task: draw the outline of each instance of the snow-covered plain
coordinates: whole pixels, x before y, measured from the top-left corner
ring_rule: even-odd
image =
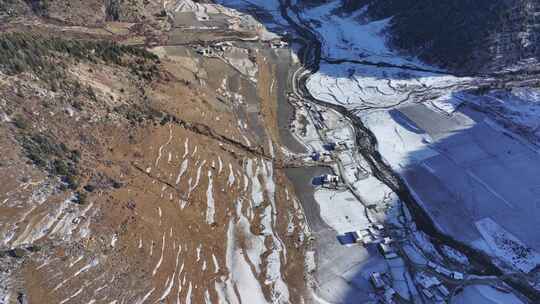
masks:
[[[451,304],[468,304],[472,303],[477,304],[522,304],[523,302],[514,295],[510,293],[505,293],[497,290],[489,286],[483,285],[472,285],[464,288],[463,292],[456,295],[452,300]]]
[[[351,193],[347,191],[339,192],[323,189],[322,189],[315,192],[315,198],[320,208],[321,218],[339,234],[368,228],[369,222],[366,217],[364,208]]]
[[[425,99],[426,100],[436,99],[449,93],[453,87],[466,84],[471,79],[436,73],[412,70],[393,67],[381,67],[350,63],[334,64],[322,63],[318,72],[311,76],[307,83],[307,87],[314,97],[327,102],[342,105],[352,110],[382,109],[389,108]]]
[[[540,264],[540,254],[523,243],[517,238],[499,225],[490,218],[485,218],[476,222],[476,226],[491,249],[495,254],[497,256],[507,263],[520,270],[526,273],[529,272]]]
[[[530,140],[537,146],[540,145],[540,91],[538,88],[524,87],[520,87],[509,90],[493,90],[484,95],[477,96],[470,94],[463,95],[463,98],[472,103],[491,113],[495,120]]]
[[[539,174],[536,165],[522,168],[523,161],[527,158],[529,164],[537,163],[536,158],[524,150],[527,146],[520,140],[508,141],[505,136],[512,137],[511,132],[503,132],[488,117],[475,113],[467,104],[474,103],[495,113],[495,122],[510,121],[514,131],[524,130],[536,136],[540,135],[540,120],[538,104],[540,92],[529,89],[519,89],[508,92],[492,93],[477,99],[463,93],[475,79],[461,78],[437,72],[429,72],[406,68],[376,66],[377,61],[398,65],[411,65],[411,61],[387,50],[384,41],[384,29],[389,20],[381,20],[369,23],[361,21],[361,11],[349,16],[339,13],[339,1],[332,2],[304,10],[300,17],[309,21],[323,43],[323,57],[334,59],[350,59],[370,61],[370,64],[340,63],[322,63],[318,72],[308,79],[307,88],[316,99],[343,106],[358,115],[378,139],[378,148],[384,159],[393,169],[402,174],[413,190],[430,188],[436,183],[449,191],[414,191],[417,197],[428,210],[442,230],[502,260],[516,270],[528,272],[539,265],[538,255],[535,249],[538,242],[535,231],[537,212],[535,192],[526,190],[539,188],[530,178]],[[505,294],[485,286],[471,292],[468,287],[455,303],[521,303],[513,294]],[[351,220],[355,225],[362,226],[337,211],[325,208],[324,202],[329,200],[319,192],[315,196],[321,208],[321,216],[331,227],[339,231],[351,229]],[[443,262],[443,258],[423,237],[416,241],[424,252],[432,252],[429,258]],[[456,263],[468,265],[467,257],[446,247],[445,254]],[[362,187],[361,183],[367,179],[356,182],[360,195],[374,189],[368,182]],[[424,260],[413,247],[407,252],[421,264]],[[522,169],[522,183],[508,182],[519,179],[516,168]],[[331,206],[338,206],[342,200],[334,194]],[[496,214],[496,220],[481,220],[491,214]],[[441,162],[457,164],[455,167],[441,166]],[[426,174],[413,176],[419,169]],[[464,169],[466,177],[456,173]],[[511,233],[500,226],[511,227]],[[431,68],[419,64],[424,70]],[[439,210],[435,206],[447,206]],[[506,156],[501,154],[507,147]],[[453,227],[448,222],[456,223]]]
[[[417,131],[417,128],[403,123],[399,123],[400,119],[405,120],[404,116],[398,111],[387,111],[383,110],[370,113],[362,116],[363,121],[368,128],[374,132],[378,138],[378,147],[386,162],[390,164],[394,169],[401,170],[411,164],[421,162],[425,159],[438,155],[437,151],[429,147],[429,143],[433,141],[430,135],[422,131]]]

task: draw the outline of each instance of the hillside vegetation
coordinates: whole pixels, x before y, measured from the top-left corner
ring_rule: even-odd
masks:
[[[468,72],[487,72],[518,64],[525,59],[538,58],[538,28],[540,24],[537,19],[538,4],[534,1],[526,0],[507,1],[503,0],[463,0],[447,1],[425,0],[344,0],[344,9],[348,11],[358,10],[367,5],[367,14],[374,19],[392,18],[389,42],[393,47],[407,53],[415,55],[425,61],[457,71]]]

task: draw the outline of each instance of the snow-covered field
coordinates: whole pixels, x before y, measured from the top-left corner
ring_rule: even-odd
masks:
[[[338,233],[341,234],[352,231],[367,229],[369,225],[369,222],[366,217],[366,211],[364,208],[351,193],[347,191],[340,192],[324,189],[322,189],[315,192],[315,198],[319,206],[322,219],[333,229]]]
[[[425,100],[430,100],[447,95],[452,87],[466,84],[470,79],[435,73],[410,70],[399,68],[381,67],[350,63],[334,64],[322,63],[318,72],[311,76],[307,83],[307,87],[315,98],[328,102],[343,105],[352,110],[361,110],[383,108],[389,108],[409,103]]]
[[[500,127],[483,115],[473,112],[469,115],[474,121],[469,119],[466,128],[458,114],[450,118],[436,112],[422,108],[403,111],[411,119],[421,125],[434,140],[423,147],[415,148],[414,141],[406,145],[411,147],[409,162],[405,169],[399,168],[409,185],[442,230],[495,256],[505,257],[493,249],[489,231],[479,229],[477,222],[489,217],[522,242],[524,249],[538,251],[540,242],[534,228],[539,216],[535,189],[539,186],[537,177],[540,170],[540,159],[538,155],[514,135],[507,136]],[[504,260],[518,270],[533,269],[539,261],[531,254],[528,267],[519,266],[522,262]],[[375,135],[384,142],[388,136],[388,132],[378,132],[379,128],[374,128]],[[394,155],[384,149],[385,145],[381,143],[381,151],[385,157]],[[439,152],[424,158],[418,158],[427,152],[433,150]],[[466,107],[460,115],[467,114],[469,110]],[[393,165],[393,157],[388,162]],[[508,242],[514,241],[509,237]]]
[[[422,72],[405,69],[347,63],[331,64],[323,62],[318,72],[309,79],[307,86],[314,97],[327,102],[344,106],[358,115],[378,139],[378,148],[386,162],[403,175],[415,194],[443,231],[490,254],[512,270],[528,273],[540,265],[539,254],[540,240],[537,236],[538,216],[540,161],[536,149],[526,142],[540,143],[540,91],[529,88],[521,88],[508,91],[492,91],[480,97],[462,93],[475,80],[436,73]],[[352,59],[399,64],[408,64],[408,59],[398,57],[386,50],[383,41],[385,20],[369,23],[357,22],[361,14],[350,16],[336,15],[337,1],[305,11],[302,16],[311,22],[323,41],[323,56],[335,59]],[[485,286],[468,287],[454,299],[453,303],[522,303],[513,295]],[[468,258],[446,247],[444,254],[456,263],[468,266]],[[371,185],[360,188],[360,193],[370,193]],[[420,263],[423,259],[413,250],[408,250]],[[440,254],[433,250],[433,258],[441,260]],[[474,111],[478,107],[488,114]]]
[[[380,35],[387,25],[388,20],[383,20],[362,24],[358,22],[361,18],[364,12],[360,11],[349,15],[343,14],[337,15],[336,13],[341,7],[341,1],[330,1],[329,3],[304,10],[301,15],[304,20],[310,22],[324,42],[324,46],[323,50],[326,57],[337,58],[345,58],[354,54],[364,57],[375,55],[390,55]]]
[[[530,140],[538,146],[540,143],[540,91],[538,88],[524,87],[519,87],[508,90],[497,90],[491,91],[484,95],[476,96],[469,94],[462,96],[468,101],[478,106],[487,111],[500,123]]]
[[[451,303],[452,304],[468,304],[472,303],[477,304],[522,304],[523,302],[514,295],[510,293],[506,293],[495,289],[489,286],[483,285],[472,285],[464,288],[463,292],[456,295]]]
[[[540,254],[523,243],[516,237],[507,231],[490,218],[485,218],[476,222],[476,226],[489,246],[496,256],[500,258],[505,262],[511,265],[515,268],[527,273],[529,272],[540,264]]]
[[[438,155],[437,151],[429,147],[429,143],[433,141],[430,135],[420,129],[408,121],[402,113],[398,111],[387,111],[383,110],[370,113],[362,116],[363,121],[368,128],[374,132],[378,139],[378,147],[386,162],[392,166],[395,170],[401,170],[409,165],[419,163],[428,158]]]

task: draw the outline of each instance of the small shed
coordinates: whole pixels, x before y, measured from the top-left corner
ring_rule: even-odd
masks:
[[[336,147],[336,144],[332,142],[327,143],[323,144],[323,148],[328,151],[334,151]]]

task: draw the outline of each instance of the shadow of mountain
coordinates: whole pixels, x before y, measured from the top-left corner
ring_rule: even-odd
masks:
[[[506,131],[484,114],[465,105],[451,116],[434,111],[423,105],[411,105],[399,111],[428,134],[432,142],[424,148],[410,153],[402,171],[402,175],[442,231],[467,244],[476,244],[483,239],[476,226],[477,221],[487,218],[491,218],[530,247],[540,252],[540,238],[534,229],[540,225],[540,210],[536,190],[540,185],[540,156],[535,148],[517,135]],[[426,158],[426,150],[434,151],[436,155]]]

